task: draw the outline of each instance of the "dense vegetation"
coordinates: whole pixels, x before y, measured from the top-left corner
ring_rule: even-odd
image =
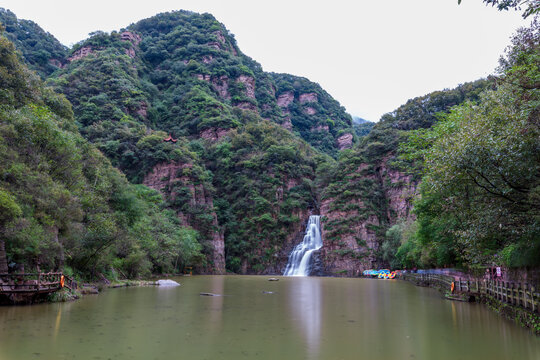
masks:
[[[15,14],[8,10],[0,8],[0,22],[6,30],[5,35],[9,40],[15,44],[17,50],[21,52],[30,69],[35,70],[43,79],[59,68],[64,60],[67,53],[68,49],[64,46],[52,35],[46,32],[33,21],[18,19]]]
[[[287,108],[285,112],[285,117],[290,119],[294,132],[316,148],[334,157],[338,156],[337,155],[336,139],[347,133],[354,134],[351,116],[346,113],[344,108],[316,83],[311,82],[307,79],[286,74],[277,74],[273,73],[272,76],[276,85],[276,95],[281,96],[289,94],[294,94],[294,101]],[[309,98],[302,99],[302,94],[311,95],[315,100],[314,101]]]
[[[329,209],[331,213],[341,213],[339,217],[326,222],[325,228],[327,231],[325,241],[340,245],[344,236],[355,236],[358,247],[365,250],[357,252],[356,256],[363,258],[369,256],[374,264],[384,264],[401,267],[401,263],[395,260],[395,253],[400,245],[400,239],[395,240],[394,227],[387,236],[387,232],[393,226],[399,227],[401,222],[407,221],[407,214],[397,214],[390,204],[391,201],[403,201],[406,208],[412,207],[412,198],[407,188],[419,182],[418,170],[421,164],[398,157],[398,145],[406,140],[406,135],[413,129],[423,129],[431,127],[443,113],[449,112],[452,107],[467,100],[476,101],[481,93],[489,84],[485,79],[471,83],[467,83],[450,90],[437,91],[411,100],[391,113],[385,114],[359,142],[353,149],[342,152],[336,165],[331,168],[321,180],[323,191],[323,199],[331,200]],[[366,222],[369,231],[376,239],[376,245],[368,244],[358,233],[358,225]],[[403,178],[394,182],[396,176]],[[396,200],[395,191],[400,195]],[[405,174],[411,174],[410,178]]]
[[[292,124],[292,130],[315,147],[333,156],[337,154],[336,138],[346,132],[353,133],[351,118],[339,104],[317,85],[305,79],[288,75],[264,73],[259,64],[241,53],[233,36],[211,15],[180,11],[161,14],[132,25],[124,31],[110,33],[96,32],[88,39],[74,46],[67,65],[49,81],[73,103],[75,113],[84,133],[89,125],[106,121],[113,126],[122,118],[127,117],[143,123],[156,130],[163,130],[176,136],[199,137],[205,130],[220,129],[233,129],[240,125],[240,119],[233,112],[233,108],[248,109],[280,125],[289,120]],[[284,92],[293,92],[296,98],[284,112],[277,104],[277,97]],[[298,96],[305,93],[317,94],[315,102],[301,103]],[[313,130],[319,126],[328,126],[328,131]],[[314,110],[314,114],[306,113],[308,107]],[[81,51],[88,51],[87,56],[81,55]]]
[[[323,156],[319,155],[306,143],[296,138],[289,132],[267,121],[250,122],[240,131],[231,136],[230,141],[221,142],[209,149],[207,156],[207,163],[214,175],[214,184],[222,195],[216,202],[219,222],[224,227],[226,244],[227,268],[232,271],[238,272],[243,261],[250,268],[260,271],[275,265],[281,254],[286,240],[291,234],[291,226],[301,221],[298,215],[301,211],[308,209],[316,210],[316,189],[313,183],[318,162],[330,161]]]
[[[357,117],[353,117],[353,128],[357,137],[362,137],[368,135],[371,130],[375,124],[374,122],[371,122],[361,118]]]
[[[519,30],[505,57],[501,60],[500,73],[496,79],[499,85],[497,89],[484,91],[476,102],[469,101],[456,107],[432,128],[412,132],[407,143],[402,148],[405,158],[420,159],[424,166],[420,191],[421,197],[415,202],[415,209],[418,219],[412,225],[415,229],[402,239],[403,243],[398,252],[398,256],[405,265],[436,266],[455,264],[472,267],[494,264],[512,266],[536,266],[540,264],[538,254],[540,250],[540,155],[539,147],[540,131],[540,101],[540,25],[536,19],[530,28]]]
[[[326,240],[335,248],[334,252],[345,258],[353,256],[363,260],[367,266],[388,266],[396,268],[456,266],[472,269],[493,265],[515,267],[538,266],[540,247],[540,199],[539,195],[540,165],[539,97],[540,93],[540,35],[537,15],[529,28],[519,30],[501,63],[498,74],[488,79],[462,85],[455,89],[440,91],[410,100],[395,111],[385,115],[353,149],[343,152],[324,183],[323,199],[330,200]],[[538,11],[538,6],[531,2],[524,15],[528,16]],[[355,238],[358,248],[345,245],[343,239]],[[500,9],[518,6],[500,2]],[[417,196],[412,198],[410,189],[417,188]],[[413,209],[409,214],[403,209]]]
[[[334,161],[329,157],[321,154],[296,135],[302,137],[319,149],[333,156],[337,154],[337,138],[345,132],[352,133],[351,118],[338,103],[316,84],[295,76],[263,73],[261,66],[241,53],[232,35],[210,15],[180,11],[160,15],[139,22],[120,32],[106,33],[96,32],[88,39],[74,46],[64,60],[64,66],[47,79],[47,84],[65,95],[72,104],[76,126],[84,137],[96,146],[134,184],[141,184],[157,165],[172,164],[183,173],[173,174],[166,188],[155,188],[164,195],[159,207],[167,206],[172,211],[166,215],[178,214],[180,224],[196,230],[199,247],[189,261],[201,265],[200,271],[212,271],[213,241],[223,233],[228,270],[260,271],[283,262],[283,246],[293,228],[302,220],[298,215],[309,208],[316,209],[316,189],[313,184],[317,164]],[[277,99],[284,92],[293,94],[288,109],[279,107]],[[133,258],[133,266],[144,266],[146,258]],[[288,121],[291,125],[290,131],[279,126]],[[170,134],[177,142],[162,141]],[[312,130],[322,123],[326,131]],[[306,114],[306,107],[314,109],[314,114]],[[309,100],[303,101],[302,94],[308,94]],[[203,259],[197,256],[199,250],[205,255]]]
[[[196,231],[180,227],[174,213],[164,209],[163,201],[158,193],[141,185],[130,185],[125,178],[96,148],[81,137],[75,124],[70,103],[63,97],[44,87],[42,83],[20,63],[13,44],[2,35],[0,42],[0,174],[0,273],[19,268],[48,270],[63,269],[68,273],[73,271],[86,276],[104,275],[113,278],[121,274],[132,277],[158,272],[176,271],[186,264],[196,263],[202,261]]]
[[[160,14],[113,33],[96,32],[69,51],[32,22],[18,19],[9,11],[1,10],[0,19],[7,29],[0,43],[0,272],[17,267],[66,270],[83,276],[136,277],[152,273],[176,272],[191,264],[206,272],[215,271],[216,244],[224,242],[226,269],[235,272],[280,272],[294,237],[310,212],[323,212],[325,243],[336,257],[351,258],[362,266],[421,267],[455,265],[473,267],[492,263],[519,266],[537,265],[540,247],[539,192],[539,46],[538,23],[518,33],[496,76],[412,99],[375,123],[352,119],[339,104],[317,84],[293,75],[265,73],[260,65],[240,51],[232,34],[211,15],[182,11]],[[516,6],[515,2],[484,1],[507,9]],[[352,141],[352,148],[339,151],[342,138]],[[45,80],[45,84],[19,62],[23,60]]]

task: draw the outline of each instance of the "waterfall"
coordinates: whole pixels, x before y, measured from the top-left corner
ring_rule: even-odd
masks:
[[[323,244],[320,232],[320,215],[311,215],[306,228],[306,232],[302,242],[296,246],[289,256],[289,260],[284,273],[285,276],[309,276],[310,272],[311,258],[313,252],[321,248]]]

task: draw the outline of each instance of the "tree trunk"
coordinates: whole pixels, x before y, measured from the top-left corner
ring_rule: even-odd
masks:
[[[59,240],[58,229],[58,228],[54,226],[48,229],[53,234],[54,241],[57,245],[58,253],[58,257],[57,261],[55,265],[55,270],[60,272],[63,271],[65,260],[64,250],[62,245]]]
[[[7,255],[5,249],[5,241],[6,240],[0,239],[0,273],[8,273]]]

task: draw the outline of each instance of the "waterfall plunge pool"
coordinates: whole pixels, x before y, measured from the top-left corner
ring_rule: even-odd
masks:
[[[97,296],[87,296],[76,302],[17,307],[0,307],[0,360],[53,359],[145,359],[221,359],[308,359],[401,360],[405,359],[464,360],[479,360],[540,359],[540,339],[481,305],[444,300],[432,289],[413,286],[405,281],[349,278],[281,277],[279,281],[270,282],[263,276],[195,276],[175,279],[183,286],[165,288],[151,287],[111,289]],[[227,295],[218,297],[199,297],[200,292]]]

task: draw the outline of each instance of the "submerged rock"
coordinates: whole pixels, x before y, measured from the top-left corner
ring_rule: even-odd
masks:
[[[268,281],[279,281],[279,279],[277,278],[269,278]]]
[[[210,293],[202,292],[201,291],[200,296],[222,296],[222,295]]]
[[[155,283],[159,286],[169,287],[180,286],[180,284],[175,281],[166,279],[168,280],[159,280]]]

